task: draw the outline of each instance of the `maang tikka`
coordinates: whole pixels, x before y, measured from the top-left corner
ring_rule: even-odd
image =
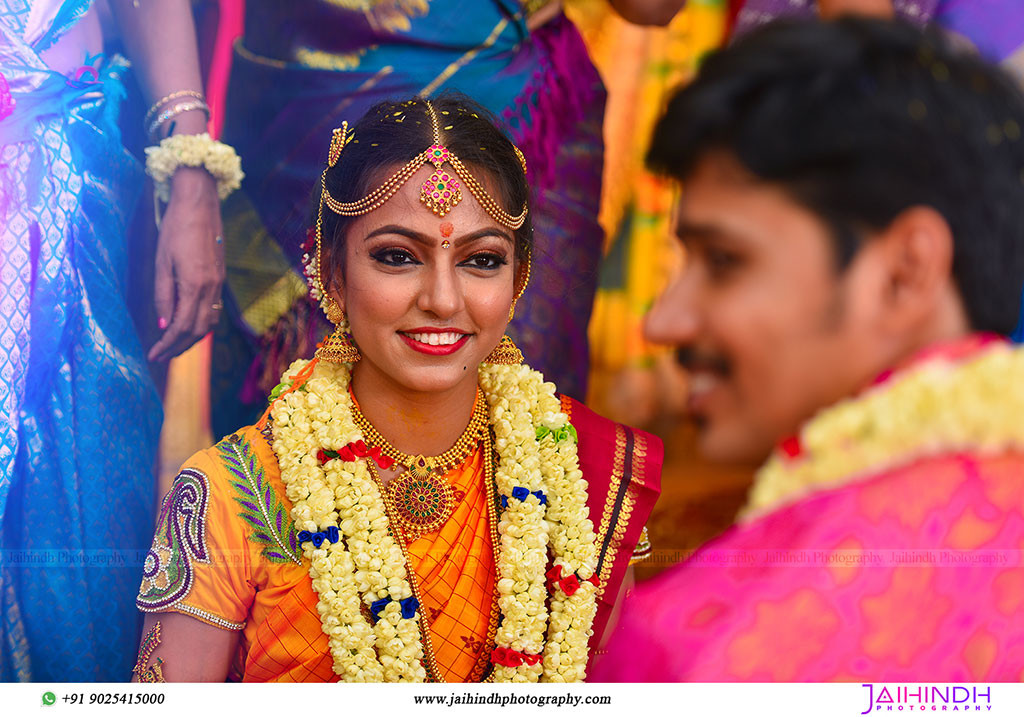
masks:
[[[315,231],[315,245],[303,259],[311,296],[318,301],[325,314],[332,308],[328,302],[334,303],[324,289],[321,273],[322,239],[322,221],[324,205],[339,216],[358,216],[375,210],[396,194],[424,164],[429,163],[434,166],[434,172],[421,186],[420,201],[438,216],[443,217],[461,202],[463,184],[487,213],[499,224],[514,231],[522,228],[528,213],[528,207],[525,203],[520,213],[514,216],[505,211],[476,179],[456,155],[442,143],[439,118],[431,102],[424,100],[431,123],[433,144],[416,156],[365,197],[354,202],[340,202],[331,195],[326,184],[327,171],[338,163],[345,147],[353,138],[346,121],[333,132],[328,154],[328,164],[321,176],[321,194]],[[352,343],[346,322],[342,322],[335,333],[325,343],[333,343],[339,331],[344,331],[346,342]],[[525,175],[526,171],[525,158],[520,150],[512,145]],[[525,286],[523,281],[513,302],[512,311]],[[451,171],[445,170],[445,165],[451,166]]]

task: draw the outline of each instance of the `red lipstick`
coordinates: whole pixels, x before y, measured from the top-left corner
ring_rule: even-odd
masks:
[[[453,354],[466,344],[470,335],[455,329],[449,328],[421,327],[406,331],[398,332],[403,341],[414,350],[427,355],[438,356],[445,356]],[[450,344],[430,344],[416,340],[409,334],[460,334],[461,338]]]

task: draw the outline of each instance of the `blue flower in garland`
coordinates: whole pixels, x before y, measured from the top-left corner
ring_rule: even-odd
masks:
[[[415,615],[420,605],[418,601],[415,597],[411,596],[398,601],[401,607],[401,615],[403,619],[412,619]],[[393,599],[390,597],[386,597],[373,602],[370,607],[370,611],[373,617],[375,624],[380,618],[380,614]]]
[[[512,489],[511,497],[520,501],[524,501],[532,494],[527,488],[519,486]],[[546,494],[542,491],[538,490],[532,492],[539,500],[540,505],[546,505],[547,501]],[[501,505],[503,509],[508,509],[508,496],[501,495]]]
[[[299,542],[304,542],[309,541],[313,542],[315,548],[320,548],[325,540],[331,543],[339,542],[340,538],[339,529],[335,526],[330,526],[323,531],[316,532],[306,531],[300,531],[298,536]]]

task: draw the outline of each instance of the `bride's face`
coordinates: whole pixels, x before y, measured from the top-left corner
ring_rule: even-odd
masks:
[[[344,270],[335,279],[334,295],[346,312],[354,339],[363,357],[356,371],[371,373],[408,391],[433,392],[448,390],[465,381],[476,382],[477,366],[498,343],[505,330],[514,291],[514,233],[494,221],[464,187],[461,202],[442,218],[435,215],[420,201],[420,187],[434,169],[425,164],[387,203],[352,222],[346,233]]]

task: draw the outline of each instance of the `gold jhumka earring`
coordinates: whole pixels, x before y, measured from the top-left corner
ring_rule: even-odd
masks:
[[[482,362],[491,364],[512,365],[523,363],[524,359],[522,352],[507,334],[502,337],[499,343]],[[510,323],[514,318],[516,305],[525,290],[530,278],[531,266],[531,258],[528,253],[520,271],[517,290],[510,307],[508,318]],[[521,158],[524,168],[525,173],[525,160]]]
[[[350,329],[343,310],[333,298],[327,295],[325,312],[329,321],[336,325],[335,331],[321,342],[318,346],[315,356],[320,360],[336,363],[356,363],[361,359],[361,355],[351,336]]]
[[[522,352],[508,335],[503,335],[498,345],[484,358],[483,363],[505,365],[517,365],[523,363],[524,358]]]
[[[321,273],[321,245],[323,200],[321,196],[316,229],[315,250],[305,269],[312,296],[317,299],[328,320],[335,325],[335,331],[320,343],[314,355],[319,360],[335,363],[355,363],[361,359],[361,355],[351,336],[350,328],[342,308],[335,299],[326,292],[323,285]],[[328,156],[328,169],[335,165],[347,140],[347,122],[341,128],[334,130]]]
[[[315,232],[315,250],[310,251],[305,269],[312,297],[319,301],[329,320],[336,324],[337,330],[323,342],[316,355],[322,360],[349,363],[360,359],[342,312],[340,321],[334,321],[342,310],[324,289],[321,273],[322,237],[322,222],[324,205],[338,216],[359,216],[377,209],[398,192],[424,164],[432,164],[435,170],[420,188],[420,201],[437,215],[443,217],[462,200],[463,184],[483,208],[497,223],[515,231],[524,225],[528,211],[526,203],[518,215],[514,216],[505,211],[469,171],[459,158],[442,143],[439,118],[430,100],[425,102],[432,126],[433,144],[415,157],[365,197],[354,202],[340,202],[331,195],[326,184],[327,171],[337,163],[345,147],[352,139],[346,122],[334,130],[328,156],[328,166],[321,176],[321,195]],[[485,361],[493,363],[522,363],[522,354],[507,335]],[[529,263],[527,263],[524,280],[518,290],[510,311],[510,317],[529,277]],[[525,174],[526,162],[521,150],[513,146]]]

